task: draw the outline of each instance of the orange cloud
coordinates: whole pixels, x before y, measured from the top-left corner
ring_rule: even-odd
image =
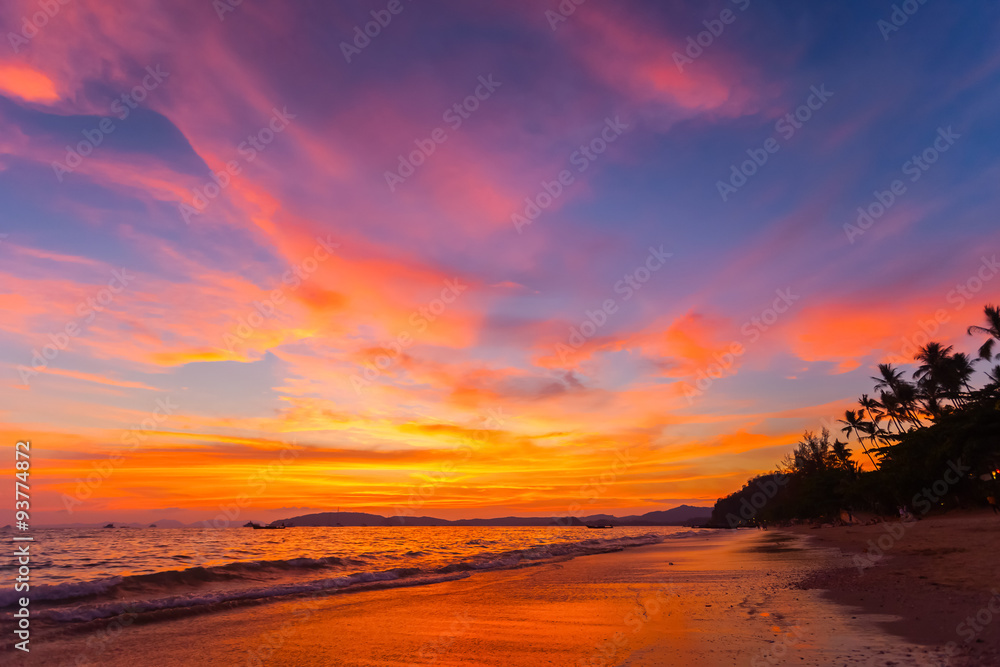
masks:
[[[724,110],[738,114],[749,98],[748,92],[742,91],[740,74],[731,67],[725,72],[706,62],[699,62],[697,74],[680,72],[673,60],[674,51],[684,51],[684,44],[657,32],[649,26],[624,16],[620,8],[609,6],[590,6],[586,12],[578,12],[574,19],[574,37],[568,37],[578,58],[597,76],[608,85],[640,105],[657,104],[680,110]]]
[[[19,98],[29,102],[51,103],[60,99],[55,83],[43,73],[24,65],[8,64],[0,64],[0,93]]]
[[[838,372],[847,372],[858,367],[866,360],[884,361],[888,360],[898,364],[912,362],[913,352],[929,340],[964,340],[964,329],[972,322],[966,322],[964,317],[975,318],[974,312],[958,314],[945,298],[948,289],[942,288],[940,299],[928,298],[916,298],[905,301],[873,301],[829,302],[818,307],[805,308],[795,319],[794,326],[785,331],[792,351],[805,361],[830,361],[837,364]],[[934,332],[929,337],[927,331]]]
[[[158,389],[144,383],[113,379],[101,375],[55,368],[46,369],[46,374],[55,375],[100,384],[117,387],[143,389],[156,391]]]

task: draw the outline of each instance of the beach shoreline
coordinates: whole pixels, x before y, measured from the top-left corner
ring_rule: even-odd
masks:
[[[232,665],[506,665],[705,665],[839,664],[941,665],[940,651],[892,636],[862,614],[852,615],[817,590],[801,590],[793,583],[845,564],[836,548],[811,545],[799,534],[739,530],[710,533],[638,547],[509,570],[485,571],[462,579],[430,585],[275,601],[194,617],[122,627],[113,633],[67,634],[33,645],[31,657],[14,659],[13,664],[129,666]]]
[[[807,527],[783,528],[773,532],[804,538],[815,547],[837,549],[844,557],[844,566],[818,570],[796,584],[805,590],[822,590],[825,598],[852,610],[871,615],[886,615],[878,624],[887,631],[912,643],[935,647],[947,647],[954,654],[948,665],[1000,665],[1000,565],[996,560],[1000,547],[1000,517],[990,511],[951,512],[911,522],[891,521],[865,526],[853,525],[816,529]]]

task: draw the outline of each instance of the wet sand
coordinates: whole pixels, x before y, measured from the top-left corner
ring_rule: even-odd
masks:
[[[955,513],[908,523],[893,522],[868,526],[847,526],[818,529],[798,528],[787,532],[807,537],[812,545],[836,549],[850,559],[846,567],[817,572],[801,583],[805,586],[825,589],[824,597],[865,613],[885,614],[891,617],[880,623],[881,627],[910,641],[937,646],[953,645],[957,652],[950,665],[1000,665],[1000,517],[992,512]]]
[[[662,665],[938,665],[944,654],[888,634],[878,624],[889,619],[852,613],[815,590],[797,590],[791,584],[819,570],[846,564],[838,548],[806,547],[806,538],[772,531],[719,531],[707,537],[671,540],[662,544],[507,571],[482,572],[461,580],[432,585],[293,599],[181,619],[130,626],[110,636],[103,633],[33,640],[31,657],[14,664],[142,666],[211,665],[363,666],[432,665],[624,665],[635,667]]]

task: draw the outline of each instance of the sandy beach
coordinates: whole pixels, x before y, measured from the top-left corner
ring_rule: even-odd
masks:
[[[519,569],[477,573],[465,579],[430,585],[303,598],[235,608],[186,618],[128,625],[95,626],[83,635],[38,637],[29,658],[15,664],[139,666],[146,665],[343,665],[347,666],[422,665],[625,665],[633,667],[660,665],[796,665],[944,665],[945,652],[892,634],[894,609],[852,610],[819,589],[796,589],[796,581],[842,572],[851,562],[841,549],[792,532],[729,531]],[[875,578],[878,567],[864,576]]]
[[[786,532],[790,535],[805,536],[812,545],[839,550],[851,562],[845,567],[818,571],[804,580],[802,587],[823,589],[825,598],[869,614],[885,615],[879,626],[910,641],[931,646],[954,646],[956,653],[951,665],[1000,664],[1000,565],[997,548],[1000,543],[1000,516],[990,512],[976,511],[929,518],[911,523],[891,522],[867,526],[846,526],[820,529],[798,528]]]

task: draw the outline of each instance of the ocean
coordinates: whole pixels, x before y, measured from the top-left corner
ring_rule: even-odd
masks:
[[[312,593],[326,594],[378,588],[425,585],[473,576],[476,571],[519,568],[591,554],[608,552],[714,532],[678,527],[631,527],[597,530],[575,527],[299,527],[282,530],[169,528],[128,529],[37,529],[33,533],[30,591],[33,624],[64,627],[117,616],[170,618]],[[0,609],[10,609],[22,593],[9,587],[0,592]],[[13,578],[17,564],[7,560],[0,568],[4,578]]]

